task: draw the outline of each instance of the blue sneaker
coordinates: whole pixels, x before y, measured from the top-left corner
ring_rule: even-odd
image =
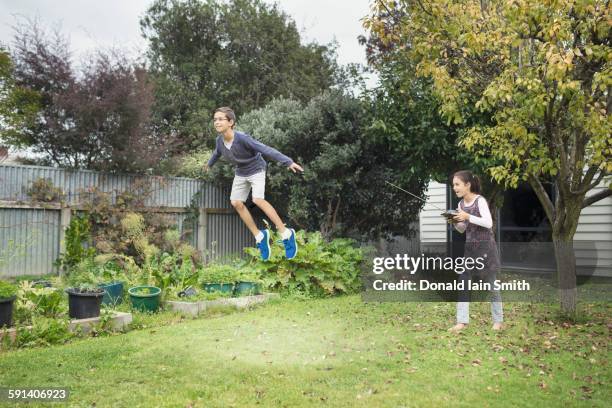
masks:
[[[270,241],[270,235],[269,230],[265,229],[260,231],[264,234],[264,238],[258,243],[256,245],[260,252],[262,261],[267,261],[270,257],[271,252]]]
[[[291,232],[291,236],[287,239],[283,240],[283,244],[285,248],[286,258],[288,259],[292,259],[296,256],[298,251],[298,247],[297,242],[295,236],[295,230],[293,229],[289,229]]]

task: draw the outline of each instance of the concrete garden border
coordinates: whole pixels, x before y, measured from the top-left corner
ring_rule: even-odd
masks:
[[[265,294],[239,297],[233,298],[224,298],[212,300],[197,301],[193,302],[185,301],[167,301],[163,303],[169,308],[167,309],[177,312],[179,312],[195,316],[205,311],[210,308],[225,307],[233,307],[237,309],[243,309],[253,305],[263,303],[271,299],[280,297],[278,293],[266,293]]]

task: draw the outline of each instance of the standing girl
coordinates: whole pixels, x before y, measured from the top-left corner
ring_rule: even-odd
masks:
[[[492,218],[487,202],[480,194],[480,179],[470,171],[463,170],[456,172],[453,176],[453,189],[457,197],[461,198],[458,207],[459,214],[454,217],[453,222],[456,230],[466,234],[465,250],[464,257],[476,258],[480,257],[484,259],[484,267],[481,271],[467,269],[460,277],[465,289],[459,293],[459,298],[457,304],[457,314],[456,325],[448,330],[456,332],[463,330],[469,322],[469,283],[474,275],[479,275],[492,286],[500,266],[499,256],[492,228]],[[491,290],[491,310],[493,321],[493,330],[502,330],[503,314],[500,290]]]

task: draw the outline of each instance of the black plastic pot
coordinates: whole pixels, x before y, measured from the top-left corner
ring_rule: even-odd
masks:
[[[77,288],[69,288],[65,290],[69,297],[69,317],[76,319],[81,319],[94,317],[98,317],[100,314],[100,305],[105,292],[101,287],[96,290],[83,292]]]
[[[0,299],[0,328],[4,327],[12,327],[12,322],[13,306],[16,296],[11,296],[13,297]]]

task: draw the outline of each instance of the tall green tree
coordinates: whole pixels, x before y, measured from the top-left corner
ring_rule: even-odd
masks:
[[[188,151],[192,147],[202,143],[203,136],[210,135],[210,119],[212,111],[219,106],[231,106],[239,115],[263,106],[277,96],[306,101],[332,85],[336,67],[333,47],[314,44],[303,44],[294,22],[275,5],[269,5],[260,0],[232,0],[226,3],[214,0],[157,0],[152,4],[141,21],[142,34],[149,44],[148,56],[158,84],[155,109],[156,123],[171,132],[178,134],[185,143],[183,150]]]
[[[496,181],[515,187],[520,180],[528,181],[538,196],[552,227],[561,307],[565,313],[575,314],[577,301],[575,257],[572,243],[582,209],[612,194],[612,188],[592,191],[612,173],[612,123],[610,119],[612,72],[610,41],[612,37],[609,2],[602,0],[515,0],[461,1],[437,0],[426,2],[408,0],[396,1],[375,0],[375,12],[366,22],[367,27],[386,41],[403,45],[403,53],[416,63],[417,74],[432,78],[444,114],[453,124],[465,123],[462,108],[467,103],[492,117],[492,123],[470,125],[462,135],[461,145],[478,157],[495,159],[500,163],[488,169]],[[557,194],[551,198],[545,191],[544,184],[552,180]],[[381,11],[387,11],[392,21],[387,24],[379,18]],[[393,10],[402,10],[398,19]]]
[[[441,104],[435,93],[432,79],[416,74],[416,62],[406,54],[403,43],[389,42],[385,37],[381,37],[372,30],[367,37],[361,36],[359,40],[365,47],[369,67],[378,73],[379,85],[366,93],[371,101],[372,127],[378,136],[384,138],[386,143],[395,144],[398,155],[408,159],[410,166],[403,171],[408,175],[413,174],[428,175],[432,179],[446,184],[450,182],[450,177],[456,170],[469,169],[482,176],[483,191],[492,208],[493,222],[497,222],[495,208],[501,208],[503,201],[504,186],[493,179],[487,172],[487,168],[497,161],[493,159],[478,157],[456,145],[463,130],[480,123],[489,125],[492,117],[474,108],[472,103],[461,106],[464,123],[458,125],[449,122],[440,112]],[[382,32],[392,31],[396,21],[404,17],[405,9],[384,9],[379,11],[378,20],[388,25]]]

